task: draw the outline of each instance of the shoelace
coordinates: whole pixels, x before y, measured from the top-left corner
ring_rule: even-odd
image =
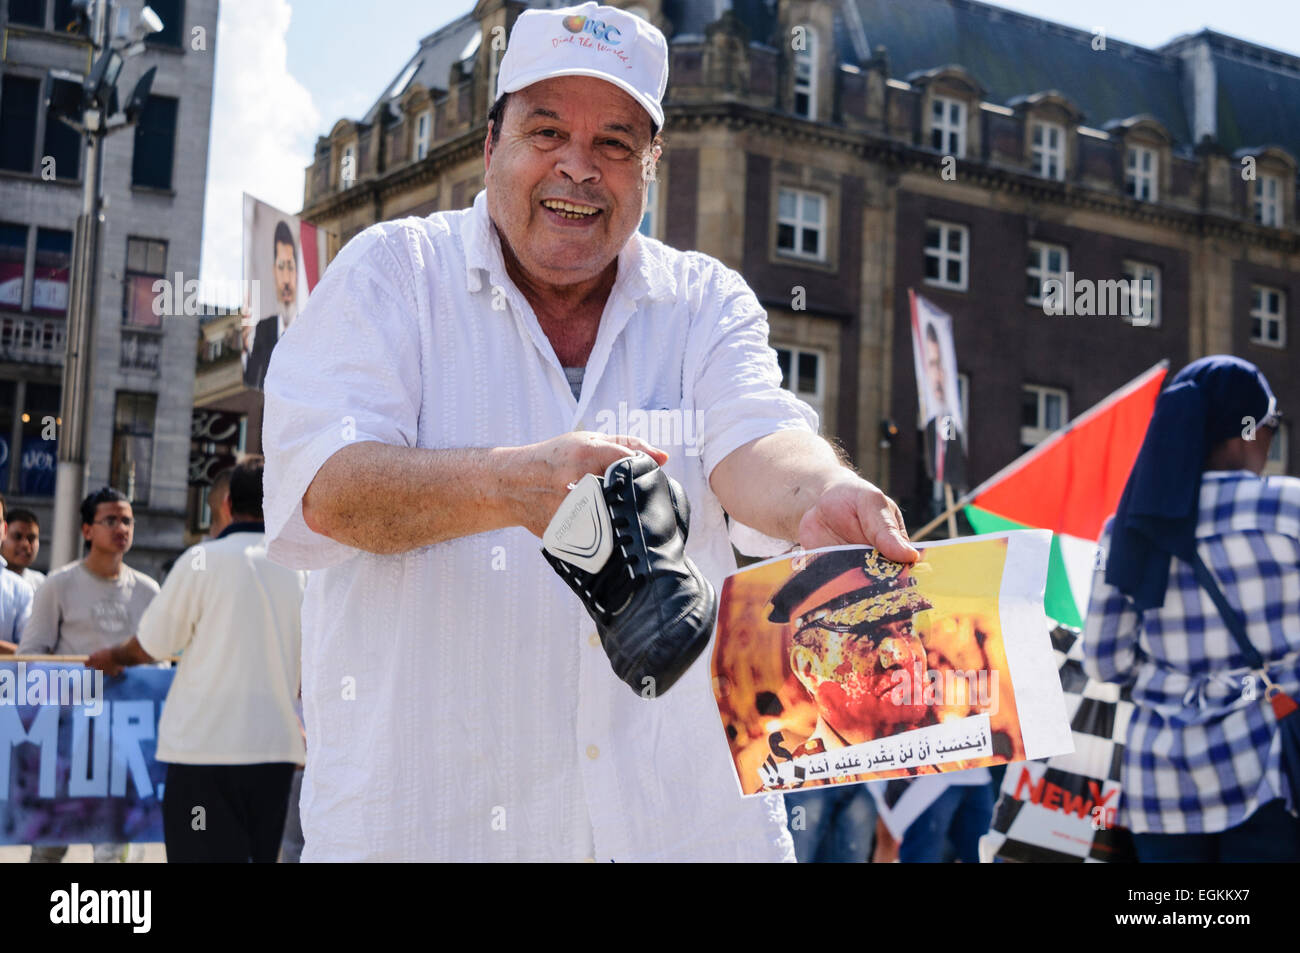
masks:
[[[617,546],[608,563],[594,579],[592,588],[600,591],[616,609],[610,609],[593,599],[592,604],[602,615],[602,623],[607,626],[612,624],[614,615],[630,602],[636,590],[645,585],[649,575],[643,570],[639,572],[633,567],[642,560],[640,556],[629,552],[628,547],[635,541],[632,536],[618,531],[627,529],[630,525],[629,519],[623,515],[612,519],[611,526],[618,534],[615,539]],[[606,498],[612,510],[615,503],[621,505],[627,502],[624,492],[627,482],[623,474],[617,474],[612,487],[606,488]]]

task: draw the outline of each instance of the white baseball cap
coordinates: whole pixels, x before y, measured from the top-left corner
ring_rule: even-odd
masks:
[[[668,77],[667,44],[663,34],[647,20],[617,8],[588,2],[574,7],[551,10],[526,10],[517,17],[498,71],[497,98],[548,78],[564,76],[587,76],[608,81],[635,98],[661,129],[664,124],[662,101]]]

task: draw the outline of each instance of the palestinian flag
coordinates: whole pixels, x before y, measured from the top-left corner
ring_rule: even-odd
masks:
[[[1045,597],[1045,613],[1060,624],[1082,628],[1096,565],[1096,545],[1106,519],[1115,512],[1143,440],[1169,364],[1163,361],[1106,398],[966,495],[965,515],[977,534],[1024,528],[1047,528],[1054,532]]]

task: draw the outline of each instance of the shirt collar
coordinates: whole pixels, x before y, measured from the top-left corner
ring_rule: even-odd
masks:
[[[232,534],[242,532],[248,532],[265,533],[265,524],[261,521],[238,521],[230,524],[218,535],[217,539],[221,539]]]
[[[674,297],[677,291],[675,276],[665,263],[661,249],[653,243],[645,241],[641,233],[634,233],[618,256],[619,264],[614,290],[635,302],[647,296],[653,300]],[[499,237],[488,213],[486,191],[482,189],[474,199],[463,233],[467,288],[473,294],[483,289],[485,272],[489,284],[504,284],[508,282]]]

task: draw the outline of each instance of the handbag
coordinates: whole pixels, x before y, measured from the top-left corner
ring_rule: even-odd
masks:
[[[1228,602],[1212,574],[1198,553],[1193,550],[1191,564],[1198,582],[1211,598],[1254,673],[1265,685],[1264,697],[1271,705],[1277,722],[1281,740],[1280,766],[1289,786],[1287,809],[1293,816],[1300,816],[1300,714],[1300,705],[1269,679],[1263,657],[1247,638],[1242,617]]]

